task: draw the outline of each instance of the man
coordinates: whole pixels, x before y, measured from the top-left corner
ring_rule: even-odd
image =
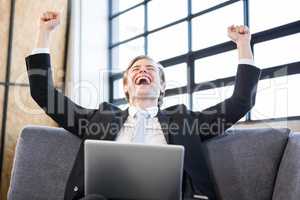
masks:
[[[253,66],[253,58],[250,46],[251,37],[248,28],[244,26],[229,26],[228,35],[236,44],[238,48],[239,60],[234,91],[231,97],[220,103],[201,112],[194,112],[189,110],[183,105],[172,106],[164,110],[160,109],[166,87],[162,66],[147,56],[141,56],[134,59],[124,73],[124,91],[129,103],[129,108],[124,111],[113,105],[105,102],[101,104],[98,109],[87,109],[77,105],[58,91],[53,87],[49,52],[50,34],[60,23],[59,12],[46,12],[41,17],[38,37],[36,47],[31,55],[26,58],[26,63],[29,77],[31,94],[33,98],[45,112],[61,126],[83,140],[92,139],[114,140],[118,142],[135,142],[138,136],[134,134],[139,112],[147,115],[146,121],[151,128],[143,131],[142,142],[156,144],[172,144],[183,145],[185,149],[183,195],[187,198],[197,194],[199,198],[207,196],[210,200],[216,199],[213,182],[209,175],[209,171],[202,148],[202,142],[207,139],[221,134],[245,115],[254,106],[257,84],[261,70]],[[65,199],[82,199],[84,192],[83,145],[81,146],[68,181],[65,192]],[[100,199],[100,197],[91,196],[84,199]]]

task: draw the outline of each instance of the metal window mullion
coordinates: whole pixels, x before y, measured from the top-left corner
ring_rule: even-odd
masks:
[[[249,11],[249,0],[243,0],[243,4],[244,16],[244,25],[248,26],[249,28],[250,24]]]
[[[298,21],[278,27],[272,29],[257,33],[256,33],[251,37],[253,38],[251,42],[252,46],[257,43],[268,41],[267,36],[270,36],[272,40],[273,39],[279,38],[285,36],[298,33],[300,32],[300,21]],[[191,52],[190,53],[193,59],[198,59],[209,56],[221,53],[235,49],[236,47],[233,42],[224,42],[226,43],[219,44],[203,49]],[[178,56],[164,60],[160,61],[165,67],[167,67],[175,64],[184,63],[188,54],[183,54]],[[115,73],[114,78],[118,78]]]
[[[265,69],[262,70],[262,74],[259,80],[263,80],[275,78],[283,76],[291,75],[296,74],[300,74],[300,62],[293,62],[295,63],[291,63],[274,67]],[[235,76],[231,76],[231,77],[220,78],[220,79],[204,82],[195,84],[193,91],[195,92],[207,90],[209,89],[220,88],[224,87],[224,85],[229,86],[233,85],[234,84]],[[184,94],[188,92],[188,87],[186,86],[181,86],[183,87],[168,89],[166,92],[166,96],[172,96],[182,94]],[[124,98],[118,98],[120,99],[115,99],[114,98],[113,103],[119,104],[123,104],[119,102],[124,102],[125,100]],[[287,69],[284,71],[288,71],[287,75],[278,73],[274,73],[283,69]]]
[[[189,103],[189,104],[191,111],[193,108],[193,94],[195,86],[195,82],[194,77],[195,67],[194,63],[195,63],[193,59],[192,60],[190,55],[188,58],[188,87]]]
[[[12,50],[14,27],[15,23],[14,22],[16,5],[16,1],[12,0],[10,4],[10,10],[9,27],[8,48],[6,60],[6,68],[4,94],[3,107],[2,114],[3,112],[2,119],[2,124],[0,136],[0,172],[2,172],[3,167],[4,155],[4,148],[6,136],[6,126],[9,98],[9,92],[10,86],[9,88],[10,78],[11,69],[12,57]],[[3,173],[0,174],[0,180],[1,180]]]
[[[112,14],[112,8],[111,10],[111,14],[109,18],[109,20],[111,20],[117,17],[119,17],[119,16],[124,14],[138,7],[143,5],[148,2],[152,0],[144,0],[143,2],[139,3],[128,8],[124,10],[114,14]],[[111,1],[110,3],[112,4]],[[107,0],[109,1],[111,0]]]
[[[252,110],[251,110],[247,113],[246,118],[245,122],[246,121],[251,121],[252,117],[251,118],[252,114]],[[255,54],[254,49],[254,44],[251,40],[250,46],[251,44],[251,49],[253,53],[253,58],[255,58],[254,52]]]
[[[248,26],[250,29],[249,18],[249,1],[247,0],[243,0],[243,10],[244,16],[243,14],[244,18],[244,25]],[[250,121],[251,119],[251,110],[246,114],[246,118],[245,121]],[[251,42],[251,48],[253,53],[253,45]]]
[[[189,20],[188,17],[184,17],[184,18],[179,19],[170,23],[157,28],[142,34],[136,35],[132,37],[116,43],[111,45],[109,48],[113,48],[120,45],[131,41],[144,36],[147,34],[151,34],[167,28],[178,24],[183,22]],[[201,15],[203,15],[209,13],[226,6],[230,5],[239,1],[241,0],[229,0],[229,1],[222,3],[207,9],[194,14],[191,14],[189,18],[192,19]],[[149,3],[149,0],[145,0],[145,2]]]
[[[216,5],[212,7],[206,9],[196,13],[192,14],[191,17],[192,18],[198,17],[198,16],[206,14],[222,8],[230,5],[240,1],[241,0],[231,0],[224,2]]]
[[[291,75],[300,74],[300,61],[296,62],[284,64],[277,66],[272,67],[263,69],[261,71],[261,75],[260,80],[262,80],[274,78]],[[282,73],[279,72],[286,71],[286,74]]]
[[[290,26],[293,28],[286,28],[284,32],[283,30],[281,33],[282,34],[285,32],[289,32],[289,30],[295,29],[296,31],[293,32],[295,32],[297,31],[298,28],[295,27],[299,27],[292,24],[297,24],[297,22],[294,22],[287,25],[280,26],[283,27]],[[287,66],[288,68],[288,72],[287,76],[294,73],[291,73],[292,70],[289,70],[290,69],[297,69],[299,68],[295,68],[295,66],[300,65],[300,63],[296,63],[294,64],[290,64]],[[253,120],[252,117],[252,112],[251,110],[246,118],[246,121],[256,122],[259,121],[267,121],[265,120]],[[263,70],[262,71],[261,81],[262,80],[264,79],[264,75],[270,78],[275,78],[274,75],[271,77],[269,77],[271,73],[264,73],[268,71],[266,70],[272,70],[270,69],[265,69]],[[254,44],[258,43],[263,41],[263,38],[262,41],[256,40],[256,38],[254,38],[254,41],[252,38],[251,45],[251,46],[254,57],[255,58]],[[274,39],[272,38],[276,34],[269,34],[273,36],[268,39]],[[248,7],[248,14],[250,17],[249,10],[249,4]],[[290,120],[290,117],[287,117],[287,120]],[[269,119],[269,121],[273,120],[274,122],[274,119]],[[277,27],[272,30],[279,28]],[[276,38],[280,38],[280,36],[279,37],[275,37]],[[280,121],[280,118],[277,120]],[[277,121],[276,119],[275,117],[275,121]],[[283,36],[281,36],[281,37],[285,37]],[[269,40],[264,40],[267,41]],[[292,67],[294,66],[294,68]]]
[[[145,32],[144,39],[144,51],[145,55],[148,55],[148,2],[150,1],[145,0],[144,3],[144,34]]]
[[[109,81],[109,102],[113,102],[113,92],[114,94],[113,82],[114,80],[112,76],[112,48],[109,47],[112,45],[113,30],[112,29],[112,19],[111,14],[112,16],[112,11],[113,7],[112,2],[111,0],[107,0],[108,2],[108,21],[109,19],[108,28],[108,44],[109,42],[108,51],[108,59]]]
[[[189,103],[189,107],[192,111],[193,107],[193,90],[195,82],[194,81],[194,60],[193,60],[191,55],[192,49],[192,25],[191,21],[192,9],[192,0],[187,0],[187,9],[188,17],[187,15],[188,29],[188,47],[187,66],[187,91]]]
[[[188,0],[188,16],[183,20],[187,20],[188,24],[188,46],[189,52],[185,54],[181,55],[161,61],[162,64],[169,66],[173,65],[175,63],[187,63],[188,71],[187,75],[188,81],[185,91],[188,93],[190,101],[189,102],[190,107],[192,108],[192,93],[197,90],[201,87],[201,83],[196,84],[194,81],[194,73],[195,69],[194,63],[195,59],[198,59],[210,55],[214,55],[226,51],[233,49],[232,45],[227,42],[193,52],[192,49],[192,25],[191,21],[193,18],[212,11],[233,3],[238,1],[236,0],[231,0],[208,9],[194,14],[191,13],[192,5],[192,0]],[[251,43],[251,47],[254,55],[254,44],[289,35],[294,34],[299,32],[299,27],[297,27],[300,21],[295,21],[295,22],[276,27],[271,29],[260,32],[253,35]],[[148,54],[148,35],[157,31],[159,31],[181,22],[182,19],[176,21],[153,30],[149,31],[148,28],[148,8],[147,4],[150,0],[144,0],[145,12],[145,22],[144,33],[137,36],[131,38],[125,41],[122,41],[116,44],[112,44],[110,39],[109,51],[111,56],[111,49],[116,46],[135,39],[139,37],[145,37],[145,54]],[[249,12],[249,0],[243,0],[244,18],[244,24],[249,27],[251,18]],[[291,72],[291,74],[299,73],[297,69],[295,70],[295,66],[299,65],[299,62],[288,64],[288,76]],[[272,75],[268,78],[274,77],[273,70],[268,68],[263,70],[263,75],[262,79],[266,79],[265,75]],[[112,86],[109,88],[113,88],[113,80],[120,78],[118,74],[114,74],[110,76],[111,78],[111,82]],[[176,89],[172,89],[166,94],[171,96],[177,94],[175,90]],[[118,103],[122,102],[121,99],[113,99],[112,97],[112,102],[116,102]],[[251,114],[250,111],[247,115],[246,120],[251,120]],[[232,77],[227,77],[222,81],[228,82]],[[219,82],[222,80],[216,80],[215,82]],[[281,68],[281,65],[275,68]],[[201,88],[200,90],[206,89],[205,88]]]

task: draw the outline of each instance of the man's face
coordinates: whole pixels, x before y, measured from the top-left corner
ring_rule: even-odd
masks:
[[[160,78],[158,64],[153,61],[146,59],[141,59],[133,63],[133,64],[128,71],[126,84],[124,84],[124,91],[129,93],[130,101],[134,98],[158,98],[160,94],[161,91],[164,91],[165,87],[161,82]]]

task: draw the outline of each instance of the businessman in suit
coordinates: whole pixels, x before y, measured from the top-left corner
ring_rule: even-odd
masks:
[[[228,26],[228,35],[237,45],[239,56],[239,60],[233,93],[231,97],[201,112],[188,110],[185,105],[176,105],[162,110],[161,107],[166,85],[162,66],[147,56],[140,56],[133,59],[124,73],[123,81],[124,89],[129,105],[128,109],[122,110],[112,104],[104,102],[100,104],[98,109],[88,109],[77,105],[59,91],[54,88],[52,80],[49,48],[51,32],[60,24],[60,15],[56,12],[44,12],[40,19],[39,31],[36,46],[31,55],[26,58],[26,63],[30,85],[31,95],[38,105],[54,120],[62,127],[82,139],[110,140],[118,142],[135,142],[137,136],[134,129],[141,113],[145,114],[143,118],[150,128],[143,131],[142,143],[150,144],[172,144],[183,145],[185,149],[183,193],[186,199],[191,198],[196,194],[199,199],[216,200],[213,181],[209,174],[209,168],[204,155],[202,142],[208,139],[221,134],[245,115],[254,106],[257,85],[261,71],[254,64],[250,44],[251,34],[246,26]],[[83,141],[82,143],[65,188],[65,199],[100,199],[105,197],[95,196],[84,197]]]

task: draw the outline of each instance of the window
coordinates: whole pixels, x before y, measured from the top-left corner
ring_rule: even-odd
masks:
[[[229,77],[231,76],[235,76],[237,69],[237,64],[238,64],[237,60],[238,56],[236,51],[227,51],[229,52],[222,53],[196,60],[195,63],[195,82],[198,83],[216,80],[216,79]]]
[[[183,64],[179,64],[165,68],[164,70],[166,81],[166,89],[177,88],[187,85],[187,75],[186,77],[187,71],[187,67],[185,63]]]
[[[148,43],[149,49],[149,56],[153,57],[156,60],[162,60],[173,57],[175,55],[179,55],[187,53],[188,49],[187,40],[187,27],[188,27],[186,22],[173,26],[162,30],[149,35],[149,45]],[[176,38],[176,42],[174,42],[174,38]]]
[[[125,0],[112,0],[112,13],[115,14],[126,10],[127,9],[131,8],[133,6],[139,5],[138,4],[143,2],[143,0],[129,0],[131,1]]]
[[[300,82],[300,74],[295,74],[297,75],[284,76],[277,78],[262,80],[258,88],[257,98],[257,102],[255,107],[252,112],[253,119],[259,119],[280,118],[285,118],[288,116],[300,116],[300,108],[299,104],[300,100],[300,96],[298,95]]]
[[[175,105],[179,104],[183,104],[187,106],[189,108],[188,98],[189,98],[187,94],[180,94],[182,95],[177,95],[165,97],[163,100],[163,102],[162,109]]]
[[[300,11],[299,13],[300,2],[296,0],[275,1],[269,2],[271,1],[251,0],[249,1],[250,9],[250,22],[251,28],[253,33],[258,32],[278,26],[290,23],[291,22],[296,21],[300,19]]]
[[[277,39],[271,40],[265,42],[259,43],[254,46],[255,54],[255,60],[257,64],[260,68],[268,68],[274,66],[282,65],[299,61],[300,59],[299,55],[300,49],[300,34],[294,34],[285,37],[281,37]]]
[[[192,12],[195,13],[200,12],[198,11],[203,11],[210,8],[218,5],[224,2],[226,2],[226,0],[212,0],[206,1],[192,0]]]
[[[228,98],[232,95],[233,90],[233,86],[226,86],[228,87],[217,88],[205,90],[193,93],[193,106],[194,110],[200,111],[215,105]]]
[[[300,80],[300,60],[299,55],[300,49],[300,16],[298,9],[300,5],[299,1],[291,0],[274,2],[255,0],[212,0],[208,1],[190,0],[112,0],[110,14],[110,27],[111,34],[109,43],[110,55],[110,101],[124,108],[128,107],[123,91],[121,72],[126,68],[130,60],[137,55],[144,54],[148,55],[161,63],[165,68],[167,84],[166,96],[162,108],[178,104],[185,104],[189,109],[200,111],[216,104],[232,95],[238,62],[238,56],[237,51],[227,36],[227,27],[233,24],[244,24],[249,26],[252,33],[252,46],[256,64],[263,72],[259,83],[256,104],[252,111],[240,121],[269,119],[300,116],[300,111],[297,107],[298,98],[296,90]],[[285,15],[277,15],[283,11]],[[268,7],[268,15],[265,14]]]
[[[124,98],[125,98],[125,93],[123,91],[123,79],[117,79],[119,80],[115,80],[113,86],[115,88],[114,90],[114,94],[113,94],[115,99]]]
[[[188,1],[184,0],[166,0],[160,1],[162,0],[153,0],[149,2],[148,7],[149,20],[148,24],[149,26],[149,30],[152,30],[160,27],[175,21],[183,18],[187,16],[187,5]]]
[[[201,49],[221,43],[229,40],[227,36],[227,26],[234,24],[243,24],[243,6],[242,2],[238,2],[227,6],[221,9],[218,9],[208,13],[206,13],[197,17],[192,20],[193,36],[193,50]]]
[[[117,46],[112,49],[111,52],[113,56],[112,69],[113,72],[117,72],[124,71],[132,58],[138,55],[140,55],[145,54],[144,49],[144,40],[143,38],[139,38],[135,40],[133,40],[123,45],[121,45]]]
[[[112,20],[113,36],[113,43],[116,43],[123,40],[128,39],[144,32],[144,16],[143,11],[144,11],[143,7],[139,7],[137,8],[132,10],[121,15],[117,17]]]

